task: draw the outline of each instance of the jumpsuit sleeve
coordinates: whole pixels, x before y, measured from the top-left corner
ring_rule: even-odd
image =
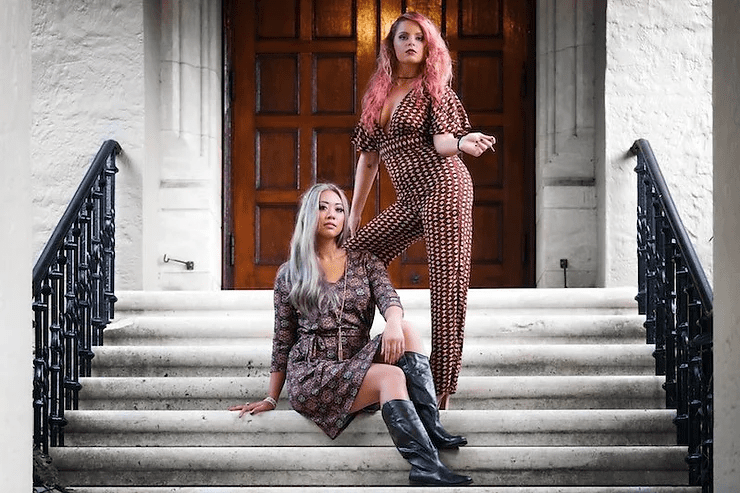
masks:
[[[387,309],[392,306],[398,306],[403,308],[399,297],[390,280],[385,266],[379,258],[369,252],[365,252],[365,267],[369,282],[371,292],[380,313],[384,315]]]
[[[359,122],[355,127],[351,140],[356,149],[363,152],[372,152],[378,150],[378,146],[374,135],[370,132]]]
[[[470,132],[471,127],[468,116],[461,102],[456,94],[451,88],[447,88],[446,92],[439,103],[431,102],[431,125],[430,130],[432,135],[450,133],[457,137],[464,135]]]
[[[290,286],[285,275],[281,274],[280,270],[275,280],[274,293],[274,329],[273,344],[271,366],[271,372],[286,371],[289,353],[296,339],[297,334],[298,320],[297,311],[291,304],[288,296],[290,292]]]

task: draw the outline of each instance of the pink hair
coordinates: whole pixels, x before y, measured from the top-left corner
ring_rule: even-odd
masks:
[[[362,100],[362,108],[361,123],[368,131],[372,131],[375,123],[379,121],[380,114],[389,92],[393,84],[398,63],[395,53],[393,43],[399,24],[404,20],[413,21],[419,25],[427,42],[425,58],[422,64],[422,77],[414,83],[413,90],[420,94],[424,89],[430,95],[434,103],[439,103],[452,79],[452,62],[447,45],[436,25],[426,17],[416,12],[406,12],[397,18],[392,25],[388,34],[381,44],[376,69],[368,82],[368,86]]]

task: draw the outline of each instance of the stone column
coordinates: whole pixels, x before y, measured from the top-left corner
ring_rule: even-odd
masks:
[[[221,237],[222,215],[221,208],[222,170],[221,157],[222,85],[221,28],[222,22],[220,2],[204,0],[189,1],[173,0],[161,3],[160,87],[161,107],[160,130],[149,135],[159,136],[159,169],[156,230],[152,239],[159,264],[157,284],[148,289],[166,289],[216,290],[221,288]],[[189,271],[176,263],[163,264],[163,254],[183,260],[194,262],[194,269]]]
[[[713,29],[714,169],[714,255],[716,266],[714,281],[714,492],[719,493],[736,491],[740,474],[740,380],[740,306],[737,301],[740,290],[740,164],[740,33],[737,28],[740,18],[736,0],[715,0],[713,6]]]
[[[0,389],[3,403],[0,409],[0,443],[3,449],[0,464],[0,484],[3,491],[31,492],[32,488],[32,447],[33,425],[32,390],[32,339],[31,280],[32,268],[30,160],[31,96],[31,4],[23,0],[9,0],[3,3],[3,14],[0,18],[0,82],[0,94],[4,95],[0,118],[0,227],[5,239],[0,247],[2,258],[0,262],[0,327],[2,331]]]
[[[594,156],[594,54],[595,12],[593,0],[566,2],[558,0],[539,0],[537,8],[537,153],[536,173],[537,233],[538,239],[536,277],[537,287],[564,287],[565,281],[560,265],[560,259],[568,259],[567,283],[568,287],[592,287],[596,285],[598,261]]]

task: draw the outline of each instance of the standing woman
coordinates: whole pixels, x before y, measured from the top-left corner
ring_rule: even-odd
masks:
[[[439,407],[444,410],[448,407],[450,395],[456,392],[461,362],[471,259],[473,190],[472,179],[459,154],[464,153],[477,157],[495,144],[494,136],[470,131],[470,123],[461,102],[451,88],[452,64],[447,46],[436,26],[427,18],[415,12],[406,12],[395,21],[381,46],[376,70],[369,82],[363,101],[362,115],[352,139],[359,152],[349,226],[353,234],[349,247],[370,251],[387,264],[413,243],[424,237],[428,258],[432,319],[432,341],[431,364]],[[396,192],[396,201],[358,231],[362,212],[382,158]]]
[[[278,271],[274,287],[275,325],[270,379],[267,397],[261,401],[230,407],[233,412],[256,414],[274,409],[286,381],[290,403],[294,410],[311,419],[332,439],[336,438],[360,411],[371,405],[380,404],[384,421],[399,452],[412,466],[409,476],[411,483],[436,486],[470,484],[472,478],[451,472],[439,459],[438,448],[455,448],[468,442],[462,437],[449,435],[441,425],[434,402],[434,390],[425,385],[429,368],[419,364],[416,357],[421,357],[422,343],[418,333],[404,320],[400,300],[389,279],[384,264],[370,253],[345,249],[342,242],[350,235],[345,213],[348,207],[346,195],[333,184],[316,184],[303,195],[291,244],[290,258]],[[371,340],[370,334],[376,307],[387,321],[383,333]]]

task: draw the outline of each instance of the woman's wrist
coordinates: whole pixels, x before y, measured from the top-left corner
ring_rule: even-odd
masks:
[[[457,149],[458,153],[459,153],[463,152],[460,147],[460,145],[461,141],[464,136],[465,135],[461,136],[457,139]]]
[[[268,396],[264,398],[263,401],[272,404],[273,408],[276,408],[277,406],[277,401],[273,398],[270,396]]]

